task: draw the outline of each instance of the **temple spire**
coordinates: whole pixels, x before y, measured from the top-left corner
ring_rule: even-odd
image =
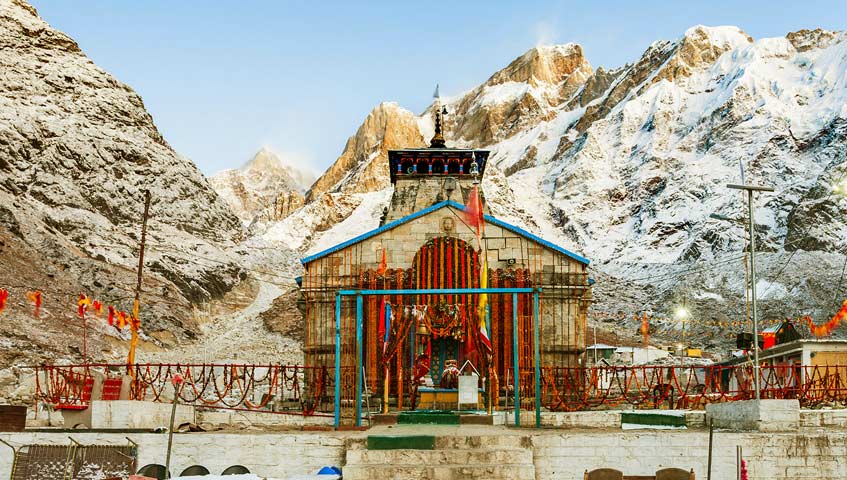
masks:
[[[433,97],[436,99],[434,109],[434,116],[435,132],[430,144],[430,148],[443,148],[446,146],[442,131],[442,127],[443,115],[447,114],[446,106],[442,108],[439,90],[439,86],[437,83]]]

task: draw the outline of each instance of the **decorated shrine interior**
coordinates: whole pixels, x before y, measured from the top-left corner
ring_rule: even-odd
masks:
[[[489,215],[481,185],[489,152],[482,150],[459,150],[436,145],[431,148],[389,151],[389,166],[394,192],[378,228],[302,259],[304,274],[299,281],[305,312],[305,357],[307,366],[325,366],[336,380],[341,420],[348,422],[360,414],[355,407],[366,396],[368,406],[380,405],[383,410],[457,409],[455,393],[459,374],[478,373],[478,403],[467,408],[492,411],[518,398],[523,409],[534,410],[537,400],[550,404],[561,402],[563,396],[579,394],[568,380],[569,371],[583,364],[586,313],[591,300],[591,282],[587,272],[588,260],[516,226]],[[519,291],[447,293],[431,291],[435,289],[519,289]],[[542,391],[535,392],[536,365],[540,371]],[[371,294],[386,289],[391,294]]]

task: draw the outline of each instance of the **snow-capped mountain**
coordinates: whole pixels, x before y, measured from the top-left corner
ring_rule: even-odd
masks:
[[[310,171],[287,164],[275,153],[264,146],[241,168],[222,171],[209,178],[213,187],[245,224],[255,221],[280,221],[304,203],[304,193],[315,180],[314,174]]]
[[[726,188],[726,183],[740,183],[743,170],[746,182],[773,186],[776,192],[757,195],[756,231],[765,275],[774,274],[768,294],[785,293],[772,299],[773,314],[793,315],[802,309],[822,314],[841,303],[836,290],[847,232],[847,200],[834,189],[846,177],[847,99],[847,33],[818,30],[793,31],[784,37],[754,40],[737,27],[693,27],[676,40],[654,42],[635,62],[614,69],[593,68],[577,44],[533,48],[469,92],[442,100],[448,110],[445,135],[450,146],[485,148],[493,150],[484,185],[492,213],[592,258],[596,277],[610,279],[596,290],[606,309],[622,305],[638,309],[669,311],[668,301],[681,297],[719,297],[735,313],[746,292],[741,254],[745,247],[743,222],[745,205],[740,194]],[[284,241],[290,248],[313,251],[376,226],[390,195],[385,151],[391,148],[422,145],[432,134],[431,107],[419,117],[393,103],[378,105],[350,140],[338,160],[311,188],[304,206],[262,234],[266,240]],[[697,275],[703,275],[700,291],[689,291]],[[628,281],[626,293],[619,286]]]
[[[78,295],[83,292],[119,309],[130,311],[135,288],[145,188],[151,192],[141,311],[144,339],[162,346],[195,335],[194,304],[222,296],[243,278],[239,257],[227,252],[243,235],[241,224],[192,162],[175,153],[158,131],[138,94],[89,60],[72,38],[50,27],[31,6],[20,0],[0,0],[0,203],[0,288],[10,290],[10,302],[0,318],[0,364],[80,361],[82,328],[75,311]],[[102,334],[88,339],[90,360],[120,357],[122,346],[103,320],[89,323]],[[37,320],[24,294],[29,290],[42,290],[44,304]]]

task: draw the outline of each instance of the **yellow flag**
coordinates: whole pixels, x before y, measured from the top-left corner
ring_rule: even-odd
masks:
[[[486,320],[487,293],[481,293],[479,299],[479,304],[478,311],[480,331],[480,339],[489,352],[491,351],[491,343],[488,336]],[[487,259],[485,254],[483,251],[483,259],[480,270],[480,288],[484,289],[488,288],[488,276]]]

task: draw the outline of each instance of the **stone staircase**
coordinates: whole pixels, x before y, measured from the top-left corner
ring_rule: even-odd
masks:
[[[371,435],[367,437],[347,440],[346,463],[342,470],[344,480],[382,480],[401,479],[405,480],[500,479],[535,479],[535,472],[530,437],[516,434],[460,436],[456,435]]]

